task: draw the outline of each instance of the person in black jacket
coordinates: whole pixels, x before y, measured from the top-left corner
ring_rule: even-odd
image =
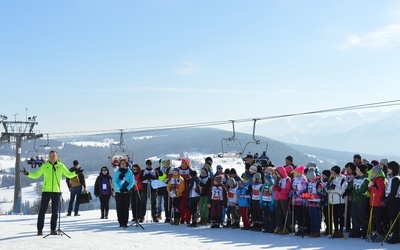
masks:
[[[188,189],[186,193],[187,199],[188,200],[187,207],[191,215],[192,219],[192,223],[187,225],[190,227],[197,227],[197,220],[199,216],[197,206],[198,208],[198,203],[200,199],[201,192],[200,181],[197,175],[197,171],[193,170],[190,173],[191,178],[189,180]]]
[[[108,219],[109,208],[109,204],[111,195],[113,195],[114,189],[112,183],[112,178],[109,173],[109,169],[105,166],[103,166],[100,171],[99,175],[96,179],[94,187],[94,196],[99,197],[100,203],[101,215],[100,219]]]
[[[151,187],[151,183],[153,180],[157,180],[158,178],[157,172],[152,168],[152,161],[150,160],[146,160],[146,168],[142,170],[141,169],[140,178],[141,183],[142,181],[141,206],[141,218],[145,218],[146,211],[147,201],[149,197],[151,200],[151,213],[153,221],[154,222],[159,222],[156,215],[157,211],[157,206],[156,202],[157,194],[157,190]]]
[[[388,175],[389,173],[388,183],[386,186],[385,197],[381,204],[383,206],[387,206],[387,209],[392,225],[391,224],[393,234],[391,238],[386,243],[393,244],[399,243],[400,239],[399,230],[399,218],[398,218],[400,211],[399,212],[400,202],[400,182],[399,169],[399,165],[396,161],[392,161],[388,163]]]
[[[209,175],[208,169],[203,167],[201,170],[199,178],[200,182],[200,186],[201,190],[199,206],[200,220],[200,225],[207,225],[207,223],[209,218],[209,214],[210,208],[209,210],[208,204],[210,204],[209,199],[209,193],[210,191],[212,178]]]
[[[168,202],[169,197],[168,195],[167,188],[167,184],[169,180],[168,178],[168,174],[171,168],[171,161],[169,160],[161,160],[160,158],[159,163],[159,167],[155,169],[157,173],[158,177],[158,180],[165,183],[165,187],[159,187],[157,190],[157,219],[159,220],[161,219],[162,209],[163,211],[162,204],[164,208],[165,218],[165,223],[170,223],[170,212]]]
[[[80,166],[78,161],[74,159],[73,163],[73,167],[69,169],[70,172],[74,172],[78,175],[77,176],[73,178],[66,178],[66,182],[70,192],[70,199],[67,214],[67,216],[71,216],[71,213],[73,208],[73,204],[76,198],[76,200],[74,210],[74,215],[76,216],[80,216],[79,211],[79,202],[78,198],[82,191],[82,187],[84,192],[86,192],[86,187],[85,178],[83,174],[83,170]]]

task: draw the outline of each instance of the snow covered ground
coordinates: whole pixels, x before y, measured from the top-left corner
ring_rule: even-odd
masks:
[[[214,229],[203,226],[196,228],[190,228],[185,225],[176,226],[163,223],[142,223],[145,230],[135,226],[124,229],[119,227],[115,211],[110,211],[110,216],[108,220],[99,219],[99,210],[82,211],[80,217],[67,217],[62,213],[61,220],[61,230],[71,237],[64,236],[49,236],[45,238],[36,235],[36,215],[14,215],[0,216],[0,249],[121,249],[161,249],[165,250],[172,249],[176,250],[181,249],[200,250],[211,249],[326,249],[398,249],[399,245],[392,245],[366,242],[360,239],[330,239],[326,237],[316,238],[301,237],[289,235],[278,235],[224,228]],[[44,235],[50,232],[49,226],[50,214],[46,214]]]
[[[88,211],[80,211],[81,217],[66,217],[63,210],[61,214],[61,229],[72,238],[70,239],[66,236],[50,236],[46,238],[37,235],[36,223],[37,215],[0,215],[0,249],[74,249],[78,247],[82,249],[172,249],[176,250],[183,249],[197,250],[216,249],[346,249],[398,249],[398,245],[393,245],[370,243],[360,239],[330,239],[326,237],[316,238],[302,238],[290,235],[285,236],[248,231],[221,228],[213,229],[203,226],[196,228],[189,228],[185,225],[176,226],[162,223],[143,223],[145,230],[138,227],[120,228],[117,219],[115,210],[111,210],[108,221],[99,219],[100,213],[97,209]],[[215,158],[213,167],[219,164],[226,168],[235,168],[239,174],[245,169],[240,159]],[[0,210],[7,211],[12,210],[13,188],[0,188],[0,200],[8,200],[10,202],[0,203]],[[32,201],[40,197],[31,186],[22,189],[22,200]],[[4,156],[0,158],[2,166],[7,168],[12,167],[15,159]],[[93,192],[93,185],[97,175],[89,175],[86,180],[89,191]],[[62,181],[63,199],[69,199],[69,193],[64,180]],[[50,214],[46,214],[44,234],[50,233],[49,225]],[[191,156],[191,160],[204,161],[205,155]],[[98,199],[94,199],[92,203],[99,207]],[[173,162],[174,166],[178,162]]]

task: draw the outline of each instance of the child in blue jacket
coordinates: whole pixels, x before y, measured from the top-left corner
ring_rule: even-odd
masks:
[[[248,211],[250,203],[249,204],[251,189],[248,189],[248,186],[245,186],[243,180],[239,181],[239,187],[237,188],[238,200],[238,205],[240,210],[240,214],[243,222],[243,227],[240,229],[245,230],[250,230],[250,225],[248,215]]]
[[[262,209],[263,213],[263,232],[266,233],[274,233],[275,225],[275,203],[273,195],[273,191],[272,187],[274,183],[274,181],[271,174],[265,174],[264,177],[264,184],[261,188],[260,197],[260,208]]]

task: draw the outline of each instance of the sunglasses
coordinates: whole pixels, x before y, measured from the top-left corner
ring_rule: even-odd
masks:
[[[104,169],[103,168],[102,172],[106,172],[108,170]]]
[[[137,171],[139,170],[134,168],[133,171]]]

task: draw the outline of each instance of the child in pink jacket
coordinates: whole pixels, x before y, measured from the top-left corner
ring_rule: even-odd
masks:
[[[286,234],[289,232],[286,225],[284,225],[285,221],[285,217],[287,212],[288,206],[288,200],[290,191],[292,186],[292,182],[290,178],[287,174],[283,166],[280,166],[275,169],[276,182],[274,186],[273,185],[275,203],[276,205],[276,227],[275,234]]]

